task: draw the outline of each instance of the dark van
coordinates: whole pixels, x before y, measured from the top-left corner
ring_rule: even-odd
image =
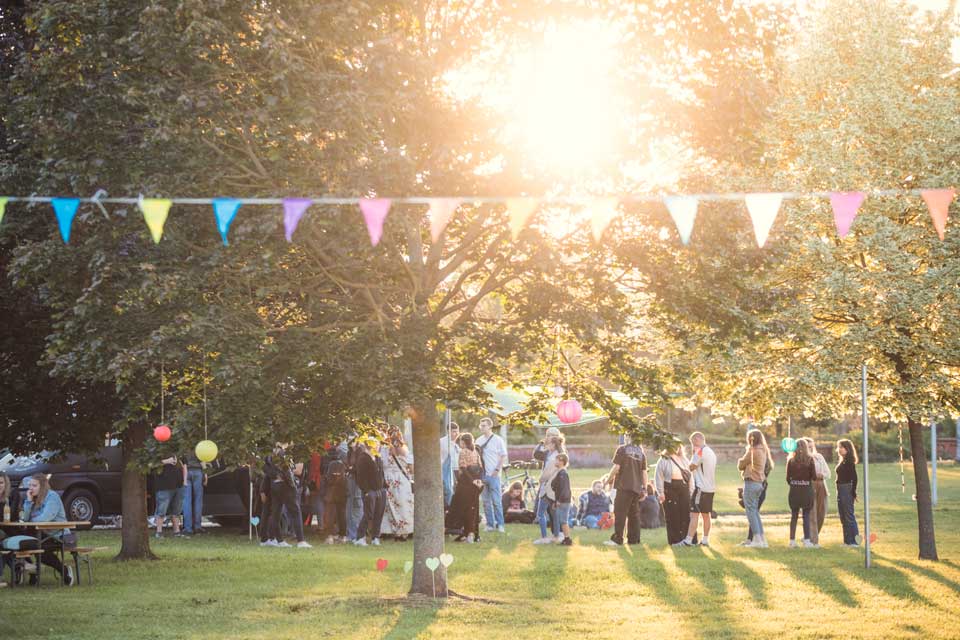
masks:
[[[39,473],[48,474],[51,488],[61,496],[68,519],[72,521],[89,521],[94,524],[109,522],[121,514],[121,486],[122,454],[119,446],[105,446],[94,456],[71,454],[57,457],[57,452],[49,451],[18,457],[0,456],[0,472],[5,472],[11,479],[13,485],[25,493],[29,476]],[[204,515],[226,524],[246,521],[249,486],[248,468],[226,471],[214,464],[208,471],[209,480],[204,492]],[[148,482],[148,511],[153,515],[153,481],[152,476]]]

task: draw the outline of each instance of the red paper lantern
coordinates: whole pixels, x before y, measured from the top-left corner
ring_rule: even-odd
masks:
[[[557,407],[556,411],[557,415],[562,422],[566,424],[570,424],[578,422],[581,418],[583,414],[583,410],[580,404],[577,400],[569,399],[560,402]]]
[[[161,442],[165,442],[169,440],[172,434],[170,427],[167,425],[163,424],[156,427],[153,432],[154,437],[157,441]]]

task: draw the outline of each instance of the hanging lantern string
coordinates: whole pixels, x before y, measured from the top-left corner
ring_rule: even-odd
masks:
[[[161,373],[160,377],[161,387],[160,391],[161,411],[161,424],[165,424],[165,418],[164,395],[164,365],[162,360],[161,362]]]
[[[205,362],[206,362],[206,354],[204,350],[203,359],[202,384],[203,386],[203,397],[202,401],[203,405],[204,433],[204,439],[208,440],[207,423],[207,403],[206,380],[207,370]]]
[[[531,197],[543,203],[570,204],[586,204],[596,200],[596,196],[524,196],[418,196],[402,197],[376,196],[390,200],[395,204],[412,204],[431,205],[435,200],[456,198],[464,203],[481,204],[505,204],[519,197]],[[660,202],[667,197],[682,195],[702,201],[739,201],[751,194],[746,192],[708,192],[691,194],[627,194],[617,197],[622,202]],[[929,189],[862,189],[856,190],[871,197],[919,196]],[[124,204],[135,205],[140,203],[141,197],[87,197],[75,199],[82,203],[105,204]],[[356,205],[366,197],[316,196],[309,198],[313,204],[326,205]],[[842,191],[817,191],[803,192],[770,190],[786,199],[827,198]],[[284,198],[270,197],[260,198],[235,198],[242,205],[264,206],[283,205]],[[212,205],[214,198],[169,197],[173,204],[188,205]],[[55,196],[8,196],[8,202],[51,203]]]

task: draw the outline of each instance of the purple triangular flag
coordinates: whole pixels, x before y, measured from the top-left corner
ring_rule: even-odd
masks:
[[[389,212],[392,200],[383,198],[372,199],[366,198],[360,200],[359,207],[364,217],[372,245],[377,246],[382,236],[384,222]]]
[[[864,192],[836,192],[830,194],[830,201],[833,209],[836,228],[840,238],[844,238],[849,232],[851,226],[866,196]]]
[[[312,204],[312,200],[305,198],[285,198],[283,201],[285,237],[288,242],[292,242],[292,236],[307,208]]]

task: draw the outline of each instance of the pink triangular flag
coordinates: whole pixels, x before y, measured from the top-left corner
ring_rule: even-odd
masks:
[[[864,192],[838,192],[830,194],[830,201],[834,213],[835,223],[839,235],[842,239],[848,234],[851,226],[866,196]]]
[[[360,200],[359,206],[364,217],[372,245],[377,246],[382,236],[384,222],[389,212],[391,205],[391,199],[380,198],[372,199],[366,198]]]
[[[288,242],[292,242],[292,236],[307,208],[312,204],[312,200],[304,198],[285,198],[283,201],[285,237]]]
[[[433,242],[437,242],[446,227],[452,218],[456,210],[462,201],[456,198],[437,198],[431,200],[428,216],[430,221],[431,231],[431,235]]]
[[[949,207],[955,197],[955,188],[948,188],[946,189],[939,189],[925,190],[921,192],[921,196],[927,205],[935,228],[941,241],[944,239],[946,225]]]
[[[619,198],[613,197],[595,199],[587,208],[587,212],[590,216],[592,232],[595,242],[599,243],[602,237],[604,232],[609,225],[617,216],[619,212],[617,208],[619,202]]]
[[[764,246],[782,203],[783,195],[778,193],[752,193],[745,196],[745,201],[753,226],[757,243],[760,248]]]

